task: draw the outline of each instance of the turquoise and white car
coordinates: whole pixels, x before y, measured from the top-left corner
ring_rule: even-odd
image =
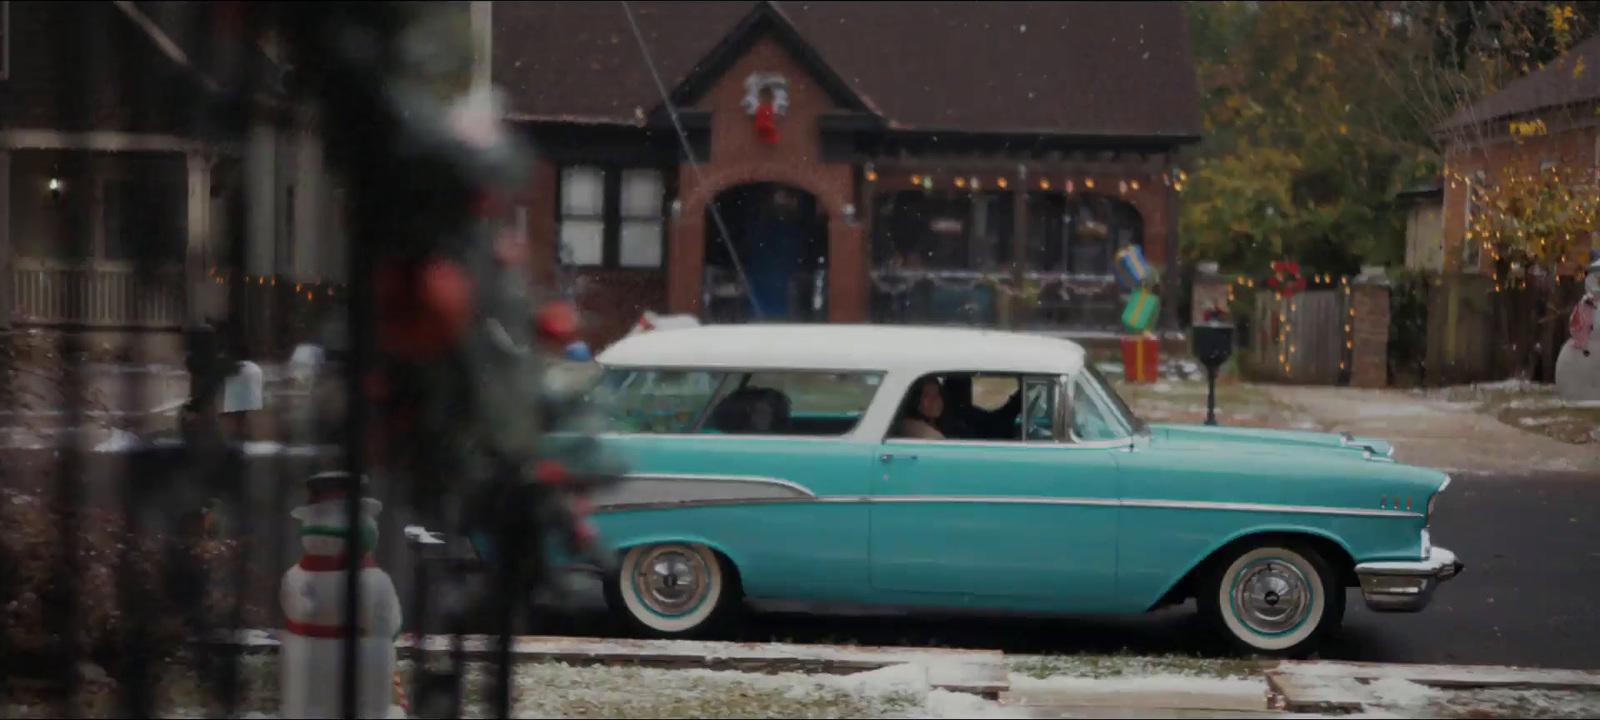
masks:
[[[743,608],[745,599],[1058,614],[1141,613],[1194,598],[1204,616],[1242,650],[1264,655],[1303,656],[1340,626],[1348,588],[1358,588],[1370,608],[1389,613],[1425,609],[1437,586],[1463,568],[1453,553],[1432,543],[1428,529],[1437,498],[1451,480],[1436,470],[1396,463],[1386,442],[1340,435],[1222,427],[1149,425],[1138,419],[1072,341],[1003,332],[882,325],[709,325],[633,335],[604,351],[597,360],[606,375],[592,397],[609,408],[619,425],[601,440],[630,464],[627,480],[594,498],[596,527],[622,560],[605,585],[609,605],[642,633],[668,637],[696,635]],[[906,397],[930,378],[939,380],[941,440],[901,437],[905,416],[920,404]]]

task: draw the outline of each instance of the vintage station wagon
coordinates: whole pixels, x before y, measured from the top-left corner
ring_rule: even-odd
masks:
[[[1194,598],[1209,621],[1242,650],[1269,655],[1304,655],[1341,624],[1347,587],[1357,587],[1372,610],[1413,613],[1426,607],[1437,585],[1461,572],[1455,554],[1431,543],[1429,528],[1436,500],[1451,479],[1439,471],[1396,463],[1388,443],[1342,435],[1222,427],[1153,425],[1140,421],[1073,342],[1028,335],[967,329],[880,326],[759,324],[708,326],[626,337],[598,357],[605,376],[592,397],[610,410],[618,428],[601,439],[630,463],[627,481],[594,498],[597,529],[622,557],[616,575],[604,579],[609,606],[643,633],[669,637],[695,635],[744,607],[744,598],[1047,614],[1138,613]]]

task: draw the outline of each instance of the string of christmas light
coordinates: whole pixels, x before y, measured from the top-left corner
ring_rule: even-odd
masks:
[[[1450,188],[1464,187],[1468,195],[1468,211],[1463,243],[1477,243],[1490,262],[1494,293],[1520,284],[1506,282],[1499,276],[1500,261],[1549,267],[1556,278],[1566,275],[1583,277],[1583,263],[1570,261],[1585,239],[1593,236],[1600,209],[1600,187],[1593,168],[1570,172],[1557,165],[1532,172],[1502,172],[1498,182],[1452,170],[1444,172]]]
[[[281,279],[286,286],[291,280],[280,275],[257,275],[241,274],[213,267],[208,270],[208,276],[213,284],[245,286],[253,285],[271,287],[276,287]],[[345,283],[327,283],[318,279],[310,282],[302,281],[293,282],[296,294],[305,293],[307,300],[314,299],[314,295],[321,294],[330,297],[345,290]]]
[[[976,174],[919,173],[909,176],[910,184],[928,191],[948,187],[960,191],[981,192],[989,181],[985,178]],[[1040,177],[1034,183],[1039,191],[1049,191],[1056,187],[1068,194],[1077,192],[1079,188],[1088,191],[1096,190],[1096,177],[1064,177],[1058,182],[1054,182],[1048,177]],[[1161,173],[1162,185],[1183,193],[1187,179],[1186,172],[1179,171],[1174,179],[1173,173]],[[1115,188],[1120,195],[1140,190],[1142,186],[1139,179],[1117,179]],[[992,178],[993,187],[1006,190],[1019,180],[1003,175]],[[868,182],[877,182],[880,176],[874,169],[867,169],[863,175]]]

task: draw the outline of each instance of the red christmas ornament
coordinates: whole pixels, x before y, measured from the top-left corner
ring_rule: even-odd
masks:
[[[566,469],[558,463],[553,461],[541,461],[536,465],[535,474],[539,482],[549,485],[559,485],[566,481]]]
[[[758,106],[755,116],[755,130],[758,140],[764,143],[773,144],[778,141],[778,135],[775,123],[776,115],[773,105],[769,102]]]
[[[475,310],[472,283],[465,270],[456,262],[435,258],[420,266],[392,261],[382,264],[374,273],[379,343],[384,350],[402,359],[415,360],[435,358],[449,351],[463,334]]]
[[[571,304],[564,302],[550,302],[541,307],[536,317],[537,331],[540,337],[552,345],[563,348],[578,339],[578,316]]]

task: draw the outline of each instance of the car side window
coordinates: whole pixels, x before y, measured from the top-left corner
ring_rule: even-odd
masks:
[[[1118,435],[1113,425],[1107,417],[1105,411],[1083,381],[1079,379],[1072,382],[1073,414],[1073,431],[1076,438],[1083,441],[1117,440]]]
[[[729,434],[766,435],[840,436],[853,430],[872,402],[881,384],[882,374],[874,372],[793,372],[757,372],[735,376],[713,406],[701,428],[702,432]]]
[[[670,434],[690,432],[696,420],[706,408],[726,374],[720,372],[616,369],[608,372],[590,397],[611,416],[615,431],[631,433]]]
[[[1052,442],[1056,440],[1054,428],[1056,412],[1058,402],[1057,381],[1050,378],[1029,378],[1024,382],[1023,437],[1024,442]]]

